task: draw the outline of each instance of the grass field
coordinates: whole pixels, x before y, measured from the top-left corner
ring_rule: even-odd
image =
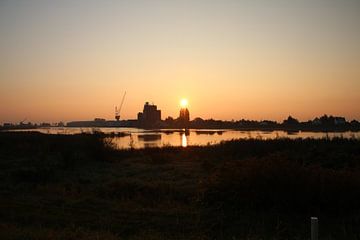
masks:
[[[232,141],[213,146],[195,147],[172,147],[135,150],[116,150],[110,141],[97,134],[66,135],[48,135],[36,133],[20,133],[0,132],[0,239],[194,239],[310,239],[310,216],[319,216],[320,239],[360,239],[360,141],[355,139],[291,140],[287,139],[265,140],[244,140]]]

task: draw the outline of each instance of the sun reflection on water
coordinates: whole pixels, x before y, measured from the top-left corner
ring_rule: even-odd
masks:
[[[187,147],[187,138],[185,134],[186,133],[182,133],[181,138],[181,143],[182,147]]]

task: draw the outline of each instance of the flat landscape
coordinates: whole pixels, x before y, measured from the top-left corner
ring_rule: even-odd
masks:
[[[270,0],[135,0],[78,0],[74,1],[34,0],[0,1],[0,240],[338,240],[360,240],[360,0],[318,0],[304,1]]]
[[[60,135],[20,132],[0,132],[0,239],[171,239],[310,239],[310,216],[319,217],[320,239],[360,239],[360,140],[355,138],[311,139],[235,140],[212,146],[196,146],[117,150],[110,139],[94,134]]]

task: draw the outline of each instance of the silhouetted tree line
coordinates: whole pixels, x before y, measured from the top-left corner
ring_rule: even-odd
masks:
[[[193,128],[197,129],[206,128],[240,129],[247,130],[276,130],[299,131],[360,131],[360,122],[356,120],[348,121],[343,117],[323,115],[312,120],[302,122],[295,118],[291,116],[284,120],[280,123],[275,121],[269,120],[263,120],[259,121],[253,120],[247,120],[243,119],[239,120],[226,121],[210,119],[203,119],[198,117],[189,122],[189,128]],[[163,127],[172,128],[176,128],[180,127],[180,123],[175,119],[168,117],[163,123]]]
[[[198,117],[184,124],[183,119],[169,117],[159,122],[155,125],[148,128],[178,128],[209,129],[228,129],[251,130],[259,130],[270,131],[274,130],[297,131],[360,131],[360,122],[357,120],[348,121],[343,117],[324,115],[315,119],[302,122],[291,116],[279,123],[271,120],[263,120],[259,121],[253,120],[248,120],[244,119],[227,121],[211,119],[203,119]],[[0,130],[13,129],[30,129],[39,127],[60,126],[64,126],[64,123],[61,122],[56,124],[51,124],[46,123],[38,124],[27,123],[13,124],[8,123],[0,126]],[[123,125],[129,127],[143,127],[135,120],[126,120],[128,121],[132,121],[132,125]],[[109,127],[105,123],[103,127]],[[103,123],[109,122],[108,120]],[[96,127],[102,127],[101,125]]]

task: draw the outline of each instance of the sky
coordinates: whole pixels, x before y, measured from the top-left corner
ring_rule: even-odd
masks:
[[[290,115],[302,120],[312,119],[325,113],[345,117],[349,120],[360,118],[360,0],[217,0],[112,0],[97,1],[91,0],[0,0],[0,123],[26,120],[34,122],[53,122],[77,120],[88,120],[98,117],[114,120],[114,106],[120,104],[124,91],[128,92],[121,113],[121,119],[134,119],[146,101],[155,103],[162,111],[162,118],[178,116],[181,98],[188,99],[191,118],[199,117],[229,120],[236,119],[270,119],[280,121]]]

